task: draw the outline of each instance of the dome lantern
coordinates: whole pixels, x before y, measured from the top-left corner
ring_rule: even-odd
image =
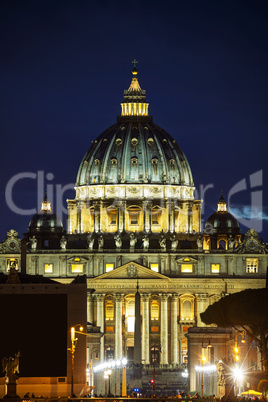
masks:
[[[135,65],[132,71],[132,80],[129,89],[124,91],[124,101],[121,105],[121,116],[148,116],[148,110],[149,104],[146,100],[146,91],[141,89],[137,78],[138,72]],[[133,63],[135,64],[138,62],[134,59]]]

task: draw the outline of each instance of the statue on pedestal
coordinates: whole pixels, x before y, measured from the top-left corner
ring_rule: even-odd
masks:
[[[170,239],[171,241],[171,249],[172,251],[176,251],[178,244],[178,240],[177,240],[175,235],[173,235],[173,237],[172,235]]]
[[[35,234],[32,238],[31,236],[30,239],[29,238],[31,245],[31,250],[35,251],[37,247],[37,240],[35,236]]]
[[[159,241],[160,246],[161,250],[162,251],[166,251],[166,240],[163,235],[162,235]]]
[[[20,377],[18,376],[19,370],[19,359],[21,355],[19,350],[19,352],[15,355],[14,359],[13,357],[8,357],[10,358],[4,357],[2,360],[2,364],[3,372],[5,372],[6,384],[6,394],[3,398],[19,398],[19,397],[16,393],[17,379]]]
[[[62,236],[60,242],[60,244],[61,250],[65,251],[66,250],[67,240],[65,237],[66,236]]]

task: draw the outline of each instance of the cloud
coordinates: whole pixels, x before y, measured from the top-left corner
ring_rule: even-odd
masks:
[[[268,220],[268,207],[266,207],[260,208],[256,206],[242,205],[237,205],[233,205],[228,207],[228,212],[229,212],[235,216],[238,220],[242,218],[242,219],[246,219],[250,220],[254,219],[255,220],[259,220],[263,221],[264,220]]]

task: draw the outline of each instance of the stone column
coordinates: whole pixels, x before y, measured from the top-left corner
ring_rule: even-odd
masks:
[[[168,364],[168,325],[167,306],[168,294],[161,294],[161,329],[160,333],[161,349],[161,356],[160,363],[163,364]]]
[[[103,294],[98,294],[95,296],[97,300],[97,326],[99,326],[102,333],[104,332],[104,299],[105,295]],[[100,362],[102,362],[105,360],[104,357],[104,337],[103,335],[100,339]]]
[[[174,365],[178,364],[178,297],[177,293],[172,295],[171,304],[171,363]]]
[[[123,232],[125,229],[125,222],[126,206],[126,202],[124,201],[119,201],[117,202],[118,212],[118,223],[117,227],[119,232]]]
[[[93,307],[94,307],[93,302],[93,297],[91,293],[88,293],[87,296],[87,322],[94,324],[93,323],[94,318],[94,314]]]
[[[78,233],[81,233],[83,229],[82,224],[82,214],[83,202],[81,201],[80,200],[77,204],[77,229]]]
[[[170,213],[170,232],[173,233],[175,232],[175,211],[174,204],[175,203],[171,202]]]
[[[201,321],[200,314],[200,313],[204,312],[208,306],[209,304],[209,297],[207,293],[197,293],[196,295],[195,293],[197,305],[197,326],[203,327],[206,325]]]
[[[188,203],[187,205],[188,215],[188,226],[187,231],[188,233],[192,233],[193,231],[193,224],[192,213],[193,205],[192,203]]]
[[[115,308],[115,360],[121,360],[122,358],[122,351],[123,345],[122,338],[123,340],[122,333],[122,304],[123,296],[120,294],[116,294],[115,297],[116,301]]]
[[[98,233],[99,232],[100,218],[100,210],[99,203],[98,201],[94,201],[93,206],[94,204],[94,232]]]
[[[150,364],[150,363],[149,346],[150,348],[149,341],[150,338],[149,333],[149,299],[150,295],[148,294],[142,294],[142,313],[143,311],[142,318],[142,364]]]
[[[144,215],[144,228],[146,232],[150,232],[151,228],[151,211],[152,203],[148,201],[144,201],[143,203]]]

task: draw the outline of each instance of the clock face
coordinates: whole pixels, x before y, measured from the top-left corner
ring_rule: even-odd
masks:
[[[254,251],[256,250],[258,246],[256,241],[252,239],[251,239],[247,241],[246,245],[247,249],[252,250],[250,251]]]
[[[16,241],[12,240],[10,240],[7,245],[10,250],[13,250],[17,248],[18,246]]]

